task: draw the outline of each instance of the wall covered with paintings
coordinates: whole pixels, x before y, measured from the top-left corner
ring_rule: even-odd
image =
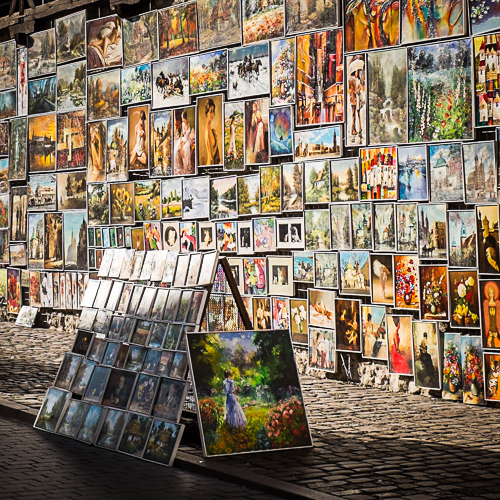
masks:
[[[417,387],[442,391],[443,397],[475,404],[500,400],[500,262],[497,152],[500,122],[500,10],[494,1],[463,0],[434,4],[432,9],[404,0],[373,5],[351,1],[283,0],[268,2],[198,0],[182,3],[168,2],[149,12],[98,17],[94,8],[50,19],[33,34],[0,44],[0,265],[0,291],[6,298],[8,312],[16,316],[23,305],[59,311],[81,310],[85,288],[101,269],[105,249],[124,249],[181,255],[216,250],[227,257],[255,330],[289,330],[295,346],[306,350],[309,367],[334,375],[347,357],[386,366],[389,373],[413,380]],[[206,329],[219,331],[239,329],[232,296],[222,290],[209,300]],[[23,297],[22,288],[29,290],[29,305]]]

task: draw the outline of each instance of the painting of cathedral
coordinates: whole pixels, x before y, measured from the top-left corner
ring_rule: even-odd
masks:
[[[418,250],[420,259],[447,259],[446,230],[446,204],[428,204],[428,205],[418,205]]]
[[[65,270],[88,270],[87,255],[87,215],[86,211],[64,212],[64,247]]]
[[[495,145],[494,141],[486,141],[463,145],[464,163],[466,194],[466,204],[489,203],[497,203],[497,182],[495,162]]]
[[[473,209],[468,211],[448,211],[448,241],[449,267],[477,267],[476,250],[476,225],[475,221],[476,215]]]
[[[431,192],[431,201],[436,202],[453,202],[464,201],[463,174],[463,166],[461,144],[459,143],[433,145],[429,146],[430,168]]]

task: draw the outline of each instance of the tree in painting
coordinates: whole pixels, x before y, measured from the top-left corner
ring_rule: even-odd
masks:
[[[247,331],[190,335],[188,341],[206,452],[208,456],[287,448],[310,446],[311,442],[289,331]]]

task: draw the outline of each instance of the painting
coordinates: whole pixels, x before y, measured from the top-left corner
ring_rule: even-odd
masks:
[[[197,101],[198,117],[197,116],[198,132],[197,142],[198,144],[198,166],[217,166],[223,164],[222,152],[223,144],[223,94],[208,97],[199,97]]]
[[[450,294],[450,326],[458,328],[480,328],[480,312],[478,286],[478,274],[476,270],[467,270],[453,271],[449,270]]]
[[[251,44],[260,41],[270,39],[284,37],[285,12],[284,0],[277,0],[273,4],[265,3],[253,2],[249,0],[242,0],[242,21],[243,45]]]
[[[89,226],[98,225],[104,225],[109,223],[109,209],[108,202],[109,204],[108,185],[105,183],[95,183],[93,184],[88,184],[87,187],[88,213],[89,218],[88,222]]]
[[[350,105],[350,112],[346,112],[346,145],[353,146],[367,146],[367,114],[366,110],[367,96],[366,65],[366,54],[358,54],[360,55],[346,56],[346,64],[348,80],[346,89]]]
[[[368,102],[369,106],[368,117],[369,145],[402,143],[407,141],[407,95],[406,91],[407,81],[406,49],[395,49],[385,51],[368,53]]]
[[[306,159],[329,158],[336,158],[342,156],[342,148],[343,142],[341,125],[340,126],[325,127],[314,130],[305,130],[294,132],[294,160],[299,162],[302,158]]]
[[[449,300],[448,285],[447,266],[427,266],[419,265],[421,295],[420,299],[421,319],[424,320],[449,321]]]
[[[408,61],[409,73],[408,79],[409,99],[409,142],[424,142],[472,139],[472,92],[471,43],[470,39],[432,44],[409,48],[408,53]]]
[[[361,305],[361,328],[362,350],[362,357],[367,359],[388,360],[387,336],[386,315],[385,307],[368,305]]]
[[[296,39],[297,75],[297,84],[296,121],[297,126],[306,126],[316,124],[339,123],[344,121],[344,88],[343,77],[344,73],[343,40],[343,29],[338,29],[300,35]]]
[[[26,245],[23,243],[16,244],[11,244],[9,247],[10,260],[10,264],[13,266],[23,267],[27,265]]]
[[[224,170],[244,170],[244,102],[229,102],[224,104]]]
[[[352,248],[359,250],[371,250],[373,247],[373,231],[372,208],[371,203],[355,203],[351,205],[352,242]]]
[[[232,218],[237,217],[236,194],[236,176],[232,176],[228,177],[221,177],[210,179],[210,219]]]
[[[462,362],[461,339],[461,333],[456,333],[444,332],[444,348],[443,375],[442,398],[448,400],[457,401],[461,401],[463,396],[462,385]]]
[[[65,65],[57,67],[57,109],[59,112],[84,107],[86,103],[86,68],[85,61],[79,61]],[[33,101],[35,105],[37,97],[35,94]],[[38,104],[39,107],[45,104]]]
[[[351,249],[351,240],[350,217],[350,205],[346,204],[331,204],[330,207],[331,242],[331,248],[334,250],[342,250]]]
[[[209,218],[211,213],[210,208],[211,197],[210,192],[210,178],[206,176],[182,179],[182,217],[188,219],[196,219]],[[232,200],[227,199],[227,205],[233,212],[236,208],[236,203],[235,192],[227,194]]]
[[[188,344],[203,446],[205,455],[210,456],[312,446],[290,335],[286,330],[269,331],[255,331],[208,333],[196,333],[188,336]],[[214,360],[206,354],[207,350],[213,354]],[[252,406],[247,405],[247,401],[256,401]],[[289,391],[283,391],[282,387],[288,387]],[[241,385],[244,378],[245,388]],[[290,410],[295,417],[290,417]]]
[[[134,195],[135,217],[135,221],[160,220],[161,215],[160,202],[160,180],[144,180],[134,182]]]
[[[330,161],[331,189],[331,201],[334,202],[359,201],[358,185],[358,158],[345,158],[347,159],[335,160]]]
[[[485,381],[486,401],[496,401],[500,400],[500,396],[498,393],[498,377],[500,374],[500,355],[496,354],[489,353],[485,353],[484,356],[485,377]]]
[[[128,108],[128,163],[130,171],[137,170],[147,170],[149,167],[149,160],[150,148],[149,144],[150,128],[150,123],[148,119],[149,113],[149,105],[145,105]]]
[[[395,278],[393,256],[386,254],[371,254],[370,257],[371,279],[372,291],[371,289],[372,301],[375,304],[382,304],[390,306],[394,306],[394,292]]]
[[[64,245],[63,243],[64,252],[65,270],[81,270],[86,271],[88,268],[87,235],[87,211],[76,211],[64,213]]]
[[[54,28],[43,31],[40,31],[35,33],[31,33],[28,37],[28,75],[30,79],[56,72],[56,46],[55,29]]]
[[[401,39],[402,43],[409,43],[438,38],[440,39],[452,36],[459,36],[465,34],[467,23],[464,19],[464,4],[463,0],[459,0],[453,3],[434,4],[432,9],[427,9],[422,5],[417,5],[408,0],[402,0],[401,7]]]
[[[293,344],[308,344],[307,331],[307,300],[301,299],[291,299],[290,300],[290,327]]]
[[[181,440],[184,428],[184,425],[176,424],[157,419],[153,419],[149,436],[148,437],[142,458],[146,460],[168,466],[173,466],[177,450]]]
[[[9,90],[11,91],[0,92],[0,120],[8,118],[15,117],[17,112],[16,97],[16,90]]]
[[[44,214],[28,214],[28,233],[29,237],[28,244],[28,269],[43,269],[44,265]]]
[[[412,355],[412,316],[403,316],[387,315],[387,339],[389,347],[389,373],[403,375],[413,375],[414,371]]]
[[[0,72],[0,91],[16,87],[17,83],[16,53],[16,41],[12,39],[0,44],[0,60],[5,61]]]
[[[27,187],[23,186],[11,187],[11,214],[12,214],[10,227],[11,233],[11,241],[27,241],[26,237],[27,233],[26,227],[27,225],[27,207],[28,203],[27,196]]]
[[[419,288],[418,259],[413,255],[394,255],[395,283],[395,307],[398,309],[410,309],[419,310],[420,299]]]
[[[199,50],[204,51],[220,47],[221,46],[227,46],[241,43],[241,3],[237,0],[228,0],[222,4],[215,0],[201,0],[197,1],[198,17]]]
[[[485,203],[497,203],[497,180],[495,152],[495,143],[492,141],[487,141],[468,144],[463,144],[464,177],[465,183],[465,202],[468,204]]]
[[[336,350],[346,352],[361,352],[361,335],[360,304],[360,300],[348,300],[335,298],[335,318],[336,340]]]
[[[246,98],[263,94],[269,94],[270,89],[269,85],[269,72],[270,64],[269,45],[267,42],[249,46],[237,47],[229,50],[229,79],[227,95],[229,100]]]
[[[87,22],[86,29],[87,39],[87,70],[91,71],[123,65],[123,52],[122,23],[121,18],[117,15],[113,15],[107,17],[95,19]]]
[[[139,103],[151,100],[151,64],[141,64],[141,65],[125,68],[121,70],[120,90],[120,103],[122,106]]]
[[[0,161],[0,194],[5,194],[9,192],[8,174],[8,170],[9,162],[8,158],[1,158]]]
[[[397,147],[387,147],[385,148],[369,148],[360,150],[360,159],[361,175],[360,192],[362,200],[395,200],[397,197]]]
[[[335,329],[335,319],[334,315],[335,311],[335,292],[331,290],[324,290],[309,288],[308,291],[308,324],[314,326],[331,329]]]
[[[437,323],[431,322],[413,321],[412,325],[414,370],[415,384],[418,387],[437,390],[441,389],[440,375],[441,373],[441,359],[439,345],[439,333]]]
[[[304,249],[305,244],[304,229],[304,222],[302,217],[292,217],[294,218],[278,219],[276,220],[277,226],[277,249],[295,249],[300,250]]]
[[[259,99],[249,101],[245,101],[245,164],[265,164],[269,162],[269,155],[270,151],[269,142],[269,98]]]
[[[0,125],[0,156],[8,156],[9,154],[9,123],[7,122],[1,122]],[[7,166],[8,164],[8,158],[7,161]]]
[[[106,152],[106,177],[107,181],[126,181],[128,177],[127,163],[128,133],[127,120],[124,118],[107,121],[107,128],[106,135],[107,139]]]
[[[477,268],[476,249],[476,212],[473,210],[450,211],[448,213],[448,267],[473,268]]]
[[[330,237],[329,210],[323,209],[318,209],[316,210],[304,210],[304,217],[305,239],[305,246],[306,250],[328,250],[330,247]]]
[[[106,138],[107,128],[107,122],[104,120],[100,121],[87,123],[87,182],[102,182],[106,180],[106,146],[107,142]]]
[[[197,250],[197,229],[196,222],[180,222],[179,225],[180,247],[182,252],[191,252]]]
[[[498,228],[499,216],[497,205],[478,205],[476,208],[476,228],[478,237],[477,240],[477,255],[478,269],[480,274],[496,274],[500,272],[500,256]]]
[[[15,268],[7,268],[7,309],[8,313],[14,314],[18,314],[20,311],[22,303],[21,295],[20,274],[20,270]]]
[[[159,59],[164,59],[176,56],[188,54],[198,51],[197,8],[196,2],[190,2],[183,4],[174,6],[159,11]]]
[[[285,2],[286,22],[286,35],[325,28],[338,26],[339,20],[339,4],[336,0],[318,1],[303,3],[296,0],[290,0]]]
[[[260,210],[260,174],[252,174],[254,175],[242,176],[238,176],[237,181],[238,215],[245,215],[258,214]]]
[[[395,209],[395,205],[391,203],[381,203],[373,205],[374,233],[374,251],[389,251],[394,252],[396,249]]]
[[[118,445],[117,450],[130,455],[138,457],[142,457],[147,441],[152,424],[152,419],[153,418],[132,413],[128,413],[127,421],[124,428]]]
[[[174,110],[173,135],[173,153],[172,157],[173,167],[173,175],[189,175],[196,174],[197,169],[196,164],[196,109],[194,106]]]
[[[271,52],[271,106],[283,104],[295,104],[295,80],[294,76],[295,56],[295,46],[293,37],[288,39],[274,40],[270,42]]]
[[[282,184],[282,211],[287,212],[302,211],[304,207],[303,198],[303,185],[304,165],[301,163],[282,163],[282,170],[281,180]],[[241,203],[240,198],[238,203]]]
[[[30,175],[28,181],[28,211],[41,211],[56,210],[56,174],[40,174],[38,175]]]
[[[158,59],[158,11],[152,11],[133,17],[127,19],[123,19],[123,66],[130,66],[149,62]]]
[[[152,109],[168,107],[190,105],[189,92],[189,57],[181,57],[173,59],[161,61],[152,64],[152,80],[153,84],[152,97]]]
[[[255,218],[251,221],[253,222],[254,246],[254,250],[256,253],[261,252],[272,252],[276,250],[276,227],[274,218]]]
[[[19,116],[23,116],[27,114],[28,102],[28,77],[27,73],[28,69],[28,51],[26,47],[21,47],[17,49],[17,113]]]
[[[29,135],[28,144],[30,172],[42,172],[55,170],[56,166],[56,114],[50,114],[38,116],[28,118],[28,131]]]
[[[451,144],[429,145],[431,193],[430,199],[434,202],[449,202],[464,201],[464,187],[462,150],[460,142]]]
[[[427,201],[429,196],[428,193],[428,171],[426,145],[421,146],[401,147],[397,149],[398,173],[398,182],[399,194],[398,199],[401,201]]]
[[[215,52],[189,57],[190,70],[189,75],[189,87],[191,95],[200,94],[211,92],[227,90],[228,85],[227,54],[227,50],[221,50]]]
[[[271,156],[289,156],[293,155],[292,124],[292,113],[291,106],[286,106],[282,107],[270,108],[269,113],[270,141],[271,150],[270,151]]]
[[[182,216],[182,206],[181,202],[182,186],[182,178],[171,178],[166,180],[161,180],[161,218],[164,219],[177,218]]]
[[[500,339],[499,334],[500,320],[500,288],[498,280],[481,280],[479,283],[481,306],[481,315],[483,320],[482,329],[482,344],[485,349],[500,349]],[[476,295],[477,293],[477,285],[475,282],[476,288]],[[477,302],[477,295],[475,298]]]
[[[70,399],[71,393],[63,390],[52,387],[50,387],[47,391],[46,395],[33,427],[50,432],[55,432],[56,426],[59,420],[62,415],[67,402]]]
[[[61,270],[64,268],[63,239],[63,213],[45,213],[44,228],[44,269],[50,269]],[[85,240],[86,238],[86,224],[85,226]],[[86,246],[85,248],[85,260],[86,256]]]
[[[485,404],[484,397],[485,387],[483,357],[483,350],[481,346],[481,338],[478,336],[461,336],[462,371],[463,403],[479,405]]]
[[[172,111],[167,110],[156,112],[150,114],[151,122],[150,140],[151,146],[150,177],[155,177],[170,176],[173,174],[171,157],[172,151]]]
[[[447,260],[447,221],[446,204],[430,204],[426,205],[420,204],[418,207],[418,251],[420,259]]]
[[[29,81],[28,86],[28,114],[30,115],[54,112],[56,109],[56,76]]]
[[[335,373],[336,369],[336,345],[335,332],[331,330],[309,327],[308,330],[309,346],[308,367],[327,372]]]
[[[119,117],[120,113],[120,70],[116,69],[87,76],[87,120],[95,120]]]
[[[401,252],[417,252],[417,237],[416,237],[418,229],[417,224],[418,217],[417,210],[417,203],[401,203],[396,205],[397,235],[396,239],[398,251]]]
[[[369,252],[365,251],[339,251],[339,258],[340,292],[345,294],[354,295],[370,295],[370,267]]]
[[[85,157],[85,144],[86,140],[85,131],[85,110],[76,110],[57,114],[57,159],[56,164],[58,170],[73,169],[86,168]],[[30,142],[30,160],[31,158],[31,140]]]
[[[275,165],[273,166],[262,166],[260,169],[260,214],[280,213],[281,209],[281,169],[280,165]]]
[[[86,42],[86,11],[84,10],[56,20],[55,25],[56,52],[57,60],[57,65],[61,64],[85,57]]]

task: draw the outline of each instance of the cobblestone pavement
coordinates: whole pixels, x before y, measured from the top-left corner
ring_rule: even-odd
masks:
[[[0,418],[0,476],[2,485],[0,489],[0,499],[17,500],[62,499],[66,500],[79,499],[117,499],[162,498],[193,500],[218,499],[269,500],[278,498],[258,491],[193,473],[149,463],[123,454],[113,453],[75,441],[37,431],[27,424]]]
[[[471,406],[420,396],[383,391],[330,380],[320,380],[310,377],[302,377],[303,390],[315,447],[308,449],[205,459],[208,463],[217,463],[239,471],[242,477],[251,472],[351,500],[364,500],[387,498],[408,498],[414,500],[445,498],[477,498],[500,499],[500,476],[497,472],[500,466],[500,408]],[[48,375],[56,358],[60,359],[62,340],[47,330],[32,331],[30,338],[33,343],[38,335],[47,335],[43,351],[51,360],[46,365],[37,359],[41,354],[32,355],[38,365],[26,363],[27,355],[13,354],[14,358],[9,361],[4,349],[24,350],[18,340],[5,338],[4,325],[0,323],[0,389],[5,392],[21,393],[32,389],[24,389],[15,381],[21,372],[23,379],[33,378],[33,390],[38,390],[37,386],[52,382],[55,372],[47,379],[31,372],[36,368]],[[181,447],[182,452],[202,456],[199,440],[191,434]],[[11,381],[7,392],[3,387],[4,370],[13,361],[20,372],[9,372]],[[57,346],[53,355],[49,347],[53,340]]]

